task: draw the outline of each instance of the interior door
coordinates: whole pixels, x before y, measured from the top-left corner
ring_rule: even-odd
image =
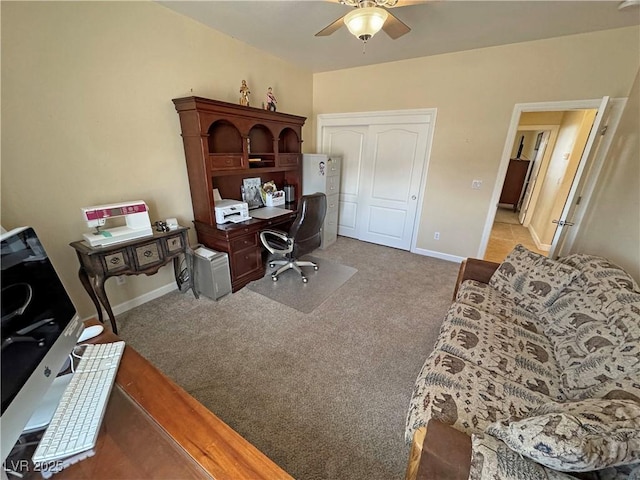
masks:
[[[428,124],[387,124],[369,126],[366,153],[361,164],[361,190],[358,198],[361,215],[357,231],[359,239],[365,241],[406,250],[410,250],[418,203],[423,169],[426,159]]]
[[[361,181],[361,168],[367,136],[368,126],[326,126],[322,132],[322,151],[342,156],[342,163],[339,201],[338,234],[347,237],[358,238],[357,225],[357,219],[360,212],[358,202],[358,198]]]
[[[579,164],[560,218],[556,220],[558,225],[555,231],[549,255],[550,258],[555,258],[566,255],[571,242],[567,242],[568,228],[573,227],[577,222],[577,218],[574,222],[574,215],[580,199],[578,193],[582,190],[585,181],[588,175],[584,173],[589,171],[598,152],[602,137],[602,128],[610,112],[609,106],[610,98],[608,96],[603,98],[599,107]]]
[[[519,220],[522,225],[526,227],[530,220],[527,216],[528,209],[535,186],[542,162],[550,136],[551,132],[547,130],[542,132],[542,137],[536,155],[534,159],[529,178],[523,198],[519,215]]]

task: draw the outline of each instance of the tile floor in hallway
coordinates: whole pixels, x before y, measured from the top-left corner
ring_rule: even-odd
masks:
[[[484,259],[496,262],[502,262],[516,244],[521,244],[530,250],[546,256],[548,252],[538,249],[527,228],[517,223],[517,214],[513,213],[511,218],[507,218],[508,223],[494,222],[485,254]],[[505,212],[501,210],[501,219],[505,220]]]

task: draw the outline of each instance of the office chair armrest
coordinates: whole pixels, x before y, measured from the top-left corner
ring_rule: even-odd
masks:
[[[265,248],[272,254],[284,254],[289,253],[293,251],[293,240],[289,238],[285,232],[277,230],[264,230],[260,232],[260,239]],[[287,248],[284,250],[274,248],[269,242],[267,238],[268,235],[270,235],[280,239],[287,243]]]

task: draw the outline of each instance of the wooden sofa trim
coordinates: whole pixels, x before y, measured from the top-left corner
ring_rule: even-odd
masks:
[[[453,294],[453,300],[455,301],[460,284],[466,280],[475,280],[482,283],[489,283],[490,278],[500,265],[499,263],[478,259],[468,258],[463,260],[460,266]]]
[[[405,476],[405,480],[416,480],[422,454],[423,445],[427,430],[427,426],[421,426],[414,433],[406,472]]]
[[[426,427],[420,427],[415,432],[405,479],[410,480],[467,480],[470,472],[471,456],[471,437],[437,420],[431,419]]]

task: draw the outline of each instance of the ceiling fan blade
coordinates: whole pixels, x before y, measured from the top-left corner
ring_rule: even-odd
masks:
[[[436,0],[399,0],[399,2],[392,8],[398,7],[416,5],[428,3],[431,3]]]
[[[398,7],[415,5],[429,3],[439,0],[398,0],[395,5],[389,5],[385,4],[379,5],[385,8],[394,8]],[[341,0],[323,0],[331,3],[345,3]],[[353,6],[357,5],[352,5],[349,1],[348,5]],[[631,0],[629,1],[635,1]]]
[[[390,12],[386,12],[388,13],[388,17],[384,24],[382,28],[388,36],[395,40],[405,34],[411,31],[411,28],[409,27],[396,17]]]
[[[317,36],[327,36],[332,34],[344,25],[343,17],[339,18],[335,21],[314,35]]]

